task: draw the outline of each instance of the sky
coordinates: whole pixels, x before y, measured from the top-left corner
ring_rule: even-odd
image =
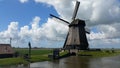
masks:
[[[28,42],[31,42],[33,48],[34,47],[59,47],[59,48],[63,47],[64,41],[65,41],[68,30],[69,29],[67,24],[65,24],[62,22],[57,20],[57,21],[53,18],[50,17],[49,14],[53,14],[70,22],[71,22],[72,15],[73,13],[76,0],[0,0],[0,43],[9,43],[11,37],[12,39],[12,46],[15,47],[28,47]],[[76,19],[77,18],[87,21],[86,22],[86,27],[90,29],[90,34],[86,34],[89,43],[89,47],[92,48],[120,48],[120,28],[119,30],[120,22],[120,0],[77,0],[80,1],[80,5]]]

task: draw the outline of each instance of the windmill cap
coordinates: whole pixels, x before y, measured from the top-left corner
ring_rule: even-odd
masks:
[[[74,20],[73,20],[69,26],[86,26],[85,21],[84,20],[76,19]]]

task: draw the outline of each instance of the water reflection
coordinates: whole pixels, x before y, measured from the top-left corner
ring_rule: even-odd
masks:
[[[77,57],[73,56],[69,58],[66,58],[65,62],[64,60],[64,63],[66,67],[67,68],[89,68],[89,66],[90,58],[88,57]]]
[[[31,68],[29,64],[27,65],[20,64],[20,65],[8,66],[4,66],[0,67],[1,68]]]
[[[120,68],[120,56],[112,57],[101,58],[97,58],[83,57],[72,56],[67,58],[66,58],[55,61],[51,61],[49,62],[50,61],[43,62],[33,63],[29,66],[32,68],[36,68],[34,67],[41,68]]]
[[[89,68],[120,68],[120,56],[115,56],[117,57],[109,57],[97,59],[97,57],[95,60],[95,58],[91,60]]]
[[[5,67],[0,67],[1,68],[120,68],[120,56],[113,57],[99,58],[93,58],[87,57],[83,56],[85,57],[75,56],[70,56],[72,57],[64,58],[59,60],[51,61],[46,61],[42,62],[32,63],[28,65],[20,65]]]

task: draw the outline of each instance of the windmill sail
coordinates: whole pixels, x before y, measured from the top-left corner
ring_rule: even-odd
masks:
[[[74,20],[76,17],[78,10],[80,2],[76,1],[76,5],[75,8],[72,19]]]
[[[49,15],[60,20],[68,24],[70,24],[70,23],[58,17],[51,14]]]

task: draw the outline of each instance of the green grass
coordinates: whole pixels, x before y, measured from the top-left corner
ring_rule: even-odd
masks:
[[[62,52],[60,52],[60,56],[65,56],[63,55],[68,54],[68,52],[66,51]]]
[[[106,57],[113,56],[120,55],[120,51],[118,50],[117,52],[117,50],[114,52],[113,52],[110,50],[104,50],[100,51],[80,51],[79,50],[78,55],[86,55],[94,57]]]
[[[31,51],[31,55],[42,55],[50,53],[52,53],[52,50],[50,49],[32,49]],[[14,49],[15,51],[20,53],[21,54],[28,54],[28,49]]]
[[[34,62],[47,61],[51,59],[47,57],[49,56],[44,55],[46,56],[42,55],[44,56],[39,55],[36,55],[32,56],[30,61],[33,62]]]
[[[29,62],[25,60],[24,61],[23,56],[24,54],[28,54],[28,49],[15,49],[14,48],[15,52],[19,52],[20,56],[17,58],[13,57],[15,58],[8,58],[0,59],[0,66],[9,65],[23,64],[27,64]],[[48,58],[48,54],[52,53],[52,50],[50,49],[32,49],[31,52],[31,57],[30,61],[33,62],[46,61],[51,59]]]
[[[0,59],[0,66],[9,65],[11,65],[22,64],[22,63],[27,64],[28,62],[21,58],[3,58],[5,59]]]
[[[52,53],[52,50],[50,49],[32,49],[31,52],[31,60],[29,61],[34,62],[40,61],[51,60],[48,58],[48,54]],[[16,51],[23,55],[24,54],[28,54],[28,49],[15,49],[15,51]]]
[[[79,51],[77,55],[80,56],[89,56],[94,58],[97,57],[107,57],[120,55],[120,50],[116,50],[112,51],[113,50],[107,50],[95,51],[86,51],[80,50],[82,51]],[[61,52],[60,55],[61,56],[62,56],[68,53],[68,51],[63,51],[65,52]]]

